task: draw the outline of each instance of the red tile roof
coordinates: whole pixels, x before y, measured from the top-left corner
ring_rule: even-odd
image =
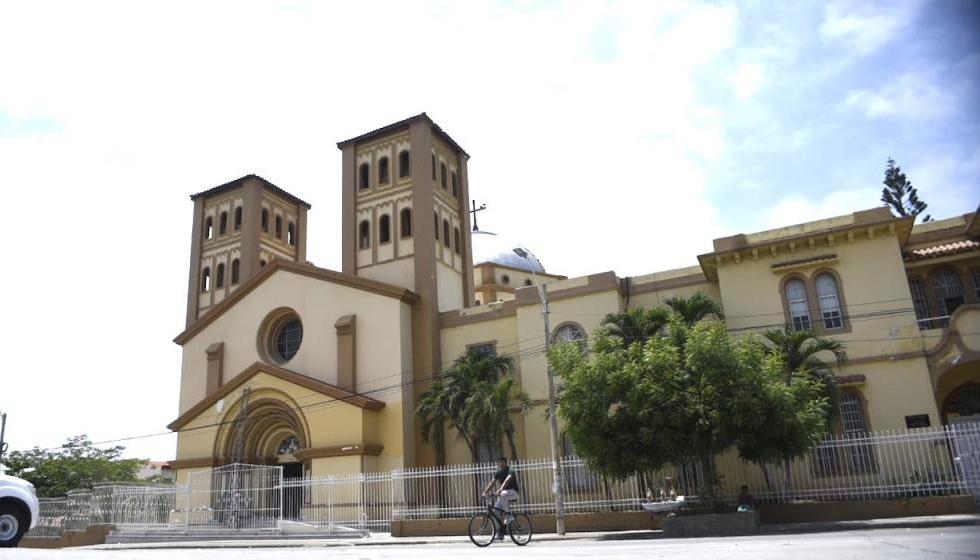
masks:
[[[980,242],[969,240],[963,240],[954,242],[935,245],[910,251],[908,256],[914,259],[931,258],[960,253],[980,248]]]

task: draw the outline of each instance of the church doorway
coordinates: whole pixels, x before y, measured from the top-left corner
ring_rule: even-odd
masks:
[[[303,500],[303,487],[300,483],[303,477],[304,468],[301,462],[280,463],[280,465],[283,469],[283,518],[290,520],[300,520]]]

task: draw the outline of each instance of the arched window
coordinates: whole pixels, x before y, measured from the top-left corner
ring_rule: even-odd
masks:
[[[282,238],[282,216],[275,216],[275,234],[276,238]]]
[[[451,175],[451,192],[454,197],[458,197],[458,180],[457,175],[454,171]]]
[[[366,249],[370,248],[370,223],[366,220],[362,220],[359,225],[359,241],[358,243],[359,249]]]
[[[403,208],[400,213],[400,234],[402,238],[410,237],[412,234],[412,214],[410,208]]]
[[[213,220],[211,216],[207,216],[205,220],[204,226],[203,235],[204,240],[208,240],[212,239],[213,235]]]
[[[410,176],[410,155],[408,150],[404,150],[399,153],[399,178],[406,178]]]
[[[439,218],[437,213],[434,213],[434,236],[437,241],[438,241],[439,237]]]
[[[379,220],[379,243],[386,243],[390,242],[391,238],[390,225],[390,218],[388,214],[383,214]]]
[[[228,215],[226,211],[222,211],[219,216],[219,235],[224,235],[227,231],[227,223]]]
[[[920,278],[910,278],[909,283],[910,291],[917,320],[919,327],[924,329],[931,328],[925,320],[929,317],[928,303],[924,286]]]
[[[446,247],[450,247],[450,226],[448,220],[443,220],[443,240]]]
[[[287,241],[289,245],[296,245],[295,230],[295,226],[293,222],[289,222],[287,226]]]
[[[460,230],[457,226],[454,229],[454,248],[456,254],[461,255],[461,245]]]
[[[574,323],[566,323],[559,326],[554,332],[552,338],[554,342],[581,342],[585,340],[585,333],[581,326]]]
[[[432,177],[433,181],[436,180],[436,158],[434,154],[431,157],[431,161]]]
[[[234,231],[240,231],[242,224],[242,209],[240,206],[235,209],[234,216]]]
[[[201,291],[204,293],[210,292],[211,288],[211,273],[209,267],[205,267],[202,272]]]
[[[233,259],[231,267],[231,284],[236,286],[239,282],[240,272],[240,264],[239,259]]]
[[[811,329],[811,323],[805,284],[802,280],[795,278],[785,283],[785,295],[787,302],[792,328],[797,331]]]
[[[842,315],[841,311],[839,294],[836,280],[832,274],[828,273],[822,273],[816,277],[815,284],[820,309],[824,327],[826,329],[838,329],[843,327]]]
[[[268,210],[263,208],[261,215],[261,228],[262,232],[268,232],[269,214]]]
[[[445,163],[441,163],[440,165],[441,181],[441,185],[444,190],[447,189],[447,169]]]
[[[960,306],[964,304],[964,296],[962,283],[958,275],[954,272],[950,270],[942,270],[936,274],[933,282],[938,311],[941,316],[949,316]],[[948,324],[948,318],[945,322]]]
[[[361,163],[359,170],[359,185],[361,189],[368,189],[370,185],[370,165],[367,163]]]
[[[223,288],[224,286],[225,267],[224,263],[219,263],[217,267],[217,272],[215,280],[215,284],[216,288]]]
[[[388,157],[381,157],[378,164],[379,178],[379,184],[387,184],[389,181],[389,161]]]

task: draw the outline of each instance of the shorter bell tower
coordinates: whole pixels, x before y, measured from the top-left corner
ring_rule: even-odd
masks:
[[[259,176],[251,174],[191,196],[194,203],[186,323],[188,327],[274,259],[284,259],[302,263],[306,261],[306,238],[307,212],[312,206]]]

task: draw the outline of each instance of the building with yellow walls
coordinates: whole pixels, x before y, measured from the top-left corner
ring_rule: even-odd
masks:
[[[183,349],[179,410],[169,429],[179,432],[175,467],[182,482],[190,472],[235,461],[283,465],[285,477],[381,471],[435,463],[433,448],[421,441],[413,412],[418,398],[441,369],[473,347],[513,357],[520,386],[533,398],[532,412],[516,418],[518,452],[524,459],[551,455],[545,414],[547,392],[543,323],[535,283],[545,283],[551,306],[551,338],[587,339],[607,313],[660,305],[666,298],[703,292],[722,304],[730,331],[741,334],[787,325],[842,340],[850,359],[837,373],[842,391],[839,432],[857,432],[937,425],[980,412],[980,222],[976,212],[918,225],[881,207],[767,231],[715,239],[712,252],[691,256],[692,267],[623,278],[610,271],[570,279],[546,269],[534,254],[492,233],[473,231],[468,203],[467,153],[424,113],[342,142],[342,271],[318,268],[305,261],[308,203],[253,174],[194,195],[186,328],[174,339]],[[470,452],[451,434],[446,434],[448,463],[470,462]]]

